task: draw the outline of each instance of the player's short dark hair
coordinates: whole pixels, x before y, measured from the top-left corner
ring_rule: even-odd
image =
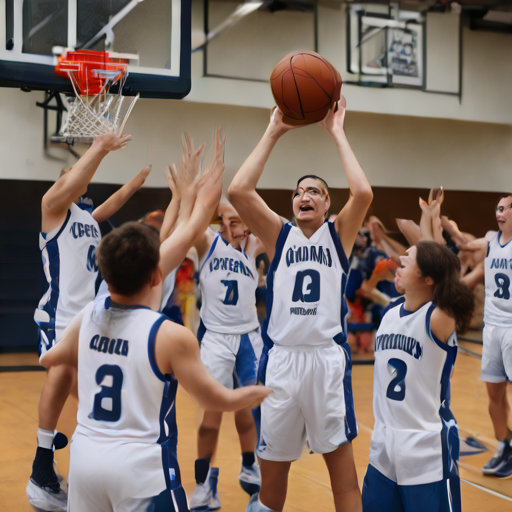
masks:
[[[297,182],[296,188],[298,188],[300,183],[305,179],[309,178],[316,179],[322,181],[325,186],[325,187],[327,190],[327,192],[329,188],[328,185],[324,179],[316,175],[310,174],[311,175],[306,175],[301,177]]]
[[[131,296],[142,290],[151,280],[152,273],[158,267],[160,255],[160,242],[158,232],[150,226],[136,222],[129,222],[115,229],[105,236],[100,243],[97,254],[98,265],[102,276],[111,290],[122,295]]]

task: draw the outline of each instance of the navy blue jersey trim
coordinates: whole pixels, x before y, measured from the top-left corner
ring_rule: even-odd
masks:
[[[199,272],[201,272],[203,268],[215,249],[217,243],[219,239],[219,238],[223,238],[219,235],[216,235],[216,236],[204,261],[200,268]]]
[[[489,255],[490,251],[490,244],[488,241],[486,256],[486,259]]]
[[[502,233],[501,229],[496,235],[498,243],[502,249],[512,242],[512,239],[507,242],[506,244],[502,245],[500,240]]]
[[[348,280],[348,277],[346,273],[342,273],[341,296],[341,301],[342,299],[340,314],[340,324],[342,327],[342,331],[333,337],[334,341],[338,344],[341,344],[347,342],[348,324],[347,320],[348,312],[348,305],[345,296],[346,285]]]
[[[63,224],[55,236],[46,242],[46,244],[58,239],[58,238],[62,233],[66,227],[71,216],[71,209],[68,209],[67,215],[65,220]]]
[[[414,311],[410,311],[405,309],[405,298],[404,301],[401,305],[399,315],[400,313],[400,318],[411,315],[415,313],[421,309],[421,307]]]
[[[457,347],[450,346],[446,343],[441,341],[432,331],[431,326],[431,316],[433,312],[436,307],[436,304],[432,303],[427,312],[426,317],[426,329],[427,333],[431,340],[435,342],[438,347],[447,352],[453,352],[453,351],[457,352]]]
[[[273,342],[268,335],[268,328],[272,311],[273,301],[274,276],[279,264],[286,241],[292,227],[292,223],[286,223],[282,227],[276,243],[276,248],[267,276],[267,286],[266,309],[267,317],[262,328],[262,338],[265,344],[270,348],[275,344]]]
[[[345,432],[348,441],[352,441],[357,435],[357,424],[355,414],[353,396],[351,375],[352,371],[352,367],[351,350],[349,345],[346,343],[341,347],[345,358],[345,372],[343,382],[345,405]]]
[[[391,302],[390,303],[385,309],[383,313],[383,316],[389,311],[394,308],[400,305],[405,303],[405,296],[400,296],[402,297],[399,297],[395,300]]]
[[[200,322],[197,333],[197,338],[200,344],[205,334],[207,330],[205,325],[202,319],[200,317]]]
[[[148,342],[148,356],[151,367],[154,373],[158,379],[164,382],[166,381],[165,377],[160,370],[157,364],[155,354],[155,347],[156,337],[159,329],[162,323],[167,320],[166,316],[161,314],[159,318],[155,322],[151,328],[149,335]]]
[[[340,262],[345,273],[348,273],[349,269],[349,264],[345,252],[343,248],[338,234],[336,230],[333,222],[327,221],[328,227],[336,249]]]
[[[112,301],[110,296],[108,296],[105,300],[105,306],[104,304],[105,309],[113,308],[127,310],[132,310],[143,309],[152,310],[150,307],[142,305],[123,305]]]

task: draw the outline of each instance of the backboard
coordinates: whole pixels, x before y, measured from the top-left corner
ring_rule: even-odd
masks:
[[[0,86],[73,93],[69,79],[55,75],[57,56],[65,48],[72,50],[92,50],[134,55],[139,58],[130,60],[128,75],[123,90],[123,95],[134,95],[140,93],[140,97],[177,99],[186,96],[190,90],[191,36],[191,0],[0,0]]]

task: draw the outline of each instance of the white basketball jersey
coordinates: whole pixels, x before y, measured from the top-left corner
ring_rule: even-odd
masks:
[[[270,341],[277,345],[295,346],[300,345],[314,346],[328,342],[345,340],[344,318],[346,313],[345,302],[343,298],[348,270],[348,263],[333,222],[325,222],[308,240],[299,228],[288,223],[283,226],[276,245],[276,251],[267,276],[267,319],[264,325],[264,334],[266,342]]]
[[[133,457],[141,461],[135,479],[147,481],[150,487],[156,486],[148,495],[157,494],[166,487],[162,468],[162,444],[170,440],[175,444],[177,433],[175,414],[175,399],[177,382],[172,376],[163,376],[157,365],[155,357],[155,341],[158,330],[167,317],[146,307],[140,306],[125,306],[114,304],[108,296],[104,301],[90,303],[84,310],[79,336],[78,359],[78,385],[79,403],[77,417],[78,423],[76,432],[99,442],[117,443],[125,446],[125,456],[132,466]]]
[[[431,331],[430,320],[435,305],[430,301],[414,312],[405,311],[403,298],[395,302],[383,318],[375,338],[375,359],[373,405],[375,423],[370,451],[370,463],[386,476],[401,485],[414,485],[438,481],[446,478],[443,460],[443,432],[452,427],[456,428],[456,423],[449,409],[450,389],[450,379],[457,352],[455,332],[447,343],[440,342]]]
[[[40,233],[40,248],[42,255],[44,272],[48,283],[48,289],[41,299],[34,317],[38,324],[49,323],[54,325],[56,342],[60,339],[64,330],[72,319],[90,302],[95,298],[95,286],[98,270],[96,259],[96,253],[101,237],[99,226],[90,213],[79,208],[76,204],[72,203],[70,207],[64,224],[60,227],[47,234]]]
[[[489,244],[487,255],[485,259],[485,292],[484,323],[487,325],[492,325],[500,327],[512,327],[512,304],[511,293],[512,271],[512,241],[502,246],[500,242],[501,231],[499,231]]]
[[[226,334],[243,334],[255,330],[259,325],[257,315],[255,294],[258,282],[258,274],[254,264],[245,253],[234,248],[218,234],[214,240],[208,254],[202,263],[199,274],[202,297],[202,304],[200,312],[201,319],[206,328],[214,332]]]

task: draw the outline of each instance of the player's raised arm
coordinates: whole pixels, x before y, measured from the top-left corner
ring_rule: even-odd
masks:
[[[109,152],[124,148],[131,139],[131,135],[119,136],[110,133],[96,138],[88,150],[72,168],[69,172],[64,175],[47,191],[42,200],[42,231],[48,233],[62,223],[72,202],[76,200],[85,193],[89,184],[102,160]]]
[[[274,253],[277,240],[283,224],[281,218],[269,208],[256,191],[257,184],[263,172],[264,168],[273,149],[279,138],[294,127],[283,122],[283,113],[276,107],[273,112],[267,129],[261,140],[234,177],[228,189],[228,197],[244,222],[255,236],[263,243],[271,260]]]
[[[135,177],[113,194],[102,204],[93,211],[92,216],[98,223],[103,222],[119,211],[134,194],[142,187],[150,173],[153,166],[149,165],[140,171]]]
[[[345,100],[341,96],[337,110],[334,106],[329,112],[326,117],[319,125],[326,129],[335,141],[348,184],[350,192],[350,197],[346,204],[336,218],[335,225],[346,255],[350,255],[359,229],[363,222],[373,198],[373,193],[369,183],[350,146],[344,131],[345,107]]]
[[[252,405],[256,406],[273,391],[263,386],[247,386],[234,390],[230,390],[219,383],[209,374],[201,361],[198,342],[192,333],[188,329],[170,322],[164,322],[158,332],[156,340],[155,351],[158,366],[164,374],[174,373],[179,382],[195,402],[202,408],[209,411],[223,411],[227,412],[239,410]]]
[[[199,179],[195,178],[198,172],[204,145],[194,152],[184,151],[183,159],[177,174],[181,198],[179,214],[175,229],[167,239],[162,243],[160,253],[160,268],[164,278],[181,263],[197,238],[206,231],[220,199],[222,191],[222,176],[225,168],[224,159],[225,138],[221,139],[220,128],[217,131],[215,159],[210,170]],[[179,184],[181,175],[183,181]],[[191,205],[194,207],[190,213]]]

